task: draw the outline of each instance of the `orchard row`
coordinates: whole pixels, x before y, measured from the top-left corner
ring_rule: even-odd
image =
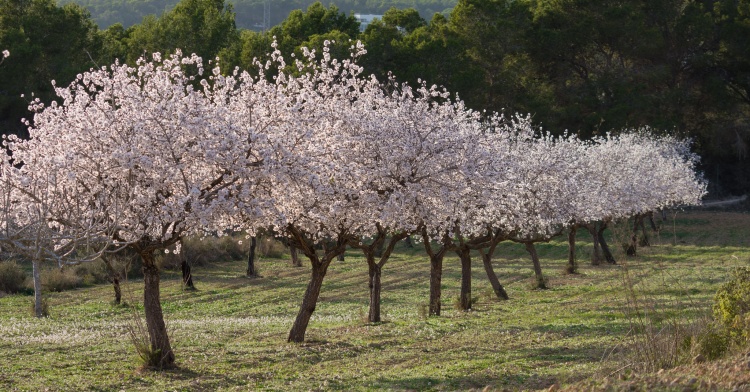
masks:
[[[341,61],[330,57],[327,42],[321,54],[310,51],[288,63],[277,49],[266,63],[256,63],[259,75],[237,70],[226,76],[219,67],[196,56],[173,55],[140,60],[135,67],[117,64],[81,74],[70,86],[55,88],[60,101],[48,105],[32,100],[33,121],[27,121],[29,140],[8,136],[2,170],[2,246],[33,260],[37,306],[40,310],[39,264],[51,260],[60,265],[87,261],[128,247],[143,259],[145,313],[155,367],[172,367],[174,359],[159,300],[159,270],[154,257],[159,252],[178,250],[181,239],[192,234],[269,231],[285,238],[311,260],[311,280],[288,340],[302,342],[329,264],[349,246],[363,250],[370,271],[370,321],[380,320],[380,275],[396,242],[412,235],[421,238],[432,264],[430,314],[439,315],[442,260],[447,250],[459,253],[463,273],[461,306],[471,308],[470,251],[480,249],[490,276],[492,251],[501,240],[524,242],[534,258],[533,242],[551,239],[562,230],[635,216],[659,209],[700,203],[707,184],[695,172],[697,157],[690,153],[688,142],[642,129],[583,141],[572,135],[554,137],[533,125],[530,117],[471,111],[441,88],[424,84],[417,88],[366,76],[355,60],[366,52],[360,43],[350,45],[351,58]],[[493,286],[498,295],[505,293],[495,276]]]

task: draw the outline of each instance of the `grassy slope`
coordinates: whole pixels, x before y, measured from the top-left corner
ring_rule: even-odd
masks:
[[[580,234],[581,275],[562,275],[566,244],[560,241],[538,246],[546,275],[550,278],[551,291],[530,290],[531,264],[522,248],[508,243],[498,248],[495,266],[512,299],[506,302],[495,301],[478,260],[474,268],[474,293],[480,297],[472,313],[454,311],[452,301],[457,295],[461,269],[455,257],[446,260],[444,278],[444,317],[424,319],[428,293],[429,264],[420,252],[403,250],[384,267],[383,310],[386,322],[373,325],[363,322],[367,309],[367,270],[362,259],[352,250],[343,263],[333,263],[307,334],[307,344],[288,344],[285,339],[305,290],[308,268],[292,268],[287,260],[260,260],[262,279],[243,279],[244,264],[237,261],[194,270],[198,291],[182,291],[177,275],[168,271],[163,276],[162,301],[180,368],[169,372],[141,371],[128,337],[127,325],[134,323],[131,309],[111,306],[111,288],[105,285],[49,295],[51,318],[36,321],[30,315],[31,296],[7,296],[0,299],[0,389],[29,390],[234,390],[262,389],[271,390],[458,390],[491,388],[532,389],[606,375],[620,365],[610,353],[621,345],[629,328],[622,276],[626,268],[639,294],[659,305],[659,313],[683,319],[708,312],[714,293],[732,267],[748,264],[750,215],[729,213],[686,212],[678,214],[674,225],[667,223],[651,248],[642,248],[640,257],[626,259],[619,251],[616,255],[626,266],[588,267],[590,251],[587,235]],[[138,305],[142,282],[126,283],[125,300]],[[623,227],[613,229],[614,244],[627,237]]]

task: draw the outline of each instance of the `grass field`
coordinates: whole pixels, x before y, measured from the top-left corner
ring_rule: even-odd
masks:
[[[750,214],[719,212],[681,212],[664,223],[660,235],[652,234],[653,246],[639,248],[639,257],[625,258],[619,245],[628,236],[623,225],[610,231],[610,242],[620,265],[590,267],[590,243],[586,234],[579,234],[580,275],[563,275],[567,243],[561,239],[537,246],[551,290],[533,290],[531,262],[521,245],[503,244],[496,251],[495,268],[512,300],[495,301],[478,257],[474,263],[473,290],[478,299],[472,312],[459,312],[451,306],[459,290],[460,266],[456,257],[446,259],[443,283],[443,317],[425,318],[429,292],[429,260],[418,250],[401,249],[384,268],[382,306],[385,322],[367,324],[367,266],[356,251],[348,251],[344,262],[334,262],[330,269],[304,344],[288,344],[285,339],[297,312],[307,281],[310,267],[294,268],[287,259],[261,259],[258,263],[262,279],[245,279],[243,262],[225,262],[194,270],[197,291],[183,291],[178,274],[165,270],[162,283],[162,302],[179,368],[167,371],[143,371],[128,336],[128,325],[134,325],[133,308],[112,305],[112,288],[106,285],[47,294],[50,317],[42,320],[31,317],[31,296],[10,295],[0,298],[0,390],[196,390],[399,390],[538,389],[607,375],[621,367],[632,319],[627,297],[626,273],[655,322],[670,320],[693,320],[708,315],[715,291],[734,267],[747,265],[750,258]],[[139,309],[142,282],[132,280],[124,285],[124,299]]]

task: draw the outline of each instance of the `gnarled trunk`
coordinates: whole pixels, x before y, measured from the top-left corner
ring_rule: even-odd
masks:
[[[175,356],[172,350],[163,315],[160,299],[160,273],[155,261],[152,251],[144,251],[140,253],[143,262],[144,286],[144,306],[146,322],[152,353],[149,365],[161,369],[174,367],[175,361]]]
[[[40,262],[35,259],[32,263],[32,272],[34,291],[34,311],[35,317],[40,318],[45,317],[45,310],[43,306],[42,291],[41,279],[40,270]]]
[[[423,241],[424,248],[430,259],[430,291],[429,316],[440,316],[441,312],[441,296],[442,268],[444,256],[448,249],[448,244],[451,242],[447,236],[443,238],[443,242],[437,251],[433,250],[431,243],[431,239],[426,229],[423,226],[420,230]]]
[[[530,255],[532,260],[535,276],[536,282],[536,287],[540,289],[547,289],[546,283],[542,273],[540,261],[534,245],[532,242],[526,242],[525,245],[527,251]]]
[[[630,244],[626,250],[626,254],[629,256],[636,256],[637,254],[638,238],[637,233],[638,229],[642,224],[642,219],[641,215],[636,215],[634,218],[633,227]]]
[[[432,316],[440,316],[441,310],[441,289],[442,273],[443,253],[438,253],[440,254],[430,255],[430,262],[431,266],[430,275],[430,292],[429,315]]]
[[[597,235],[602,252],[607,263],[612,264],[616,264],[616,261],[610,250],[605,238],[604,233],[607,227],[607,223],[601,222],[599,227],[597,231]]]
[[[104,263],[106,267],[112,283],[114,291],[115,297],[114,303],[117,305],[121,304],[121,296],[120,279],[119,281],[120,275],[115,269],[108,257],[102,256],[101,258]]]
[[[112,281],[115,298],[114,302],[117,306],[121,304],[121,299],[122,295],[121,290],[119,278],[115,277],[113,277]]]
[[[323,280],[327,271],[328,263],[318,263],[312,262],[312,269],[311,278],[309,282],[299,311],[288,337],[288,342],[304,342],[306,330],[312,315],[315,310],[317,302],[322,286]]]
[[[380,322],[381,320],[380,304],[381,294],[381,282],[382,268],[376,263],[368,263],[370,298],[368,321],[371,322]]]
[[[246,274],[247,277],[258,277],[257,271],[255,267],[255,256],[257,241],[256,236],[252,236],[250,240],[250,246],[248,258],[248,264]]]
[[[462,249],[457,251],[461,264],[461,271],[462,275],[461,282],[461,288],[459,302],[460,309],[466,311],[471,310],[472,303],[471,298],[471,263],[470,250],[466,249]]]
[[[590,224],[586,226],[588,230],[592,237],[593,246],[593,250],[591,263],[593,266],[597,266],[601,265],[601,249],[600,245],[599,236],[596,229],[596,224]]]
[[[190,289],[194,289],[195,287],[192,278],[191,266],[189,264],[186,259],[183,259],[181,263],[181,268],[183,284],[183,288]]]
[[[568,234],[568,264],[566,268],[566,272],[572,274],[578,273],[578,268],[576,260],[576,251],[575,246],[577,227],[574,225],[570,227]]]
[[[498,299],[506,300],[510,299],[507,293],[497,277],[492,266],[492,251],[489,252],[481,252],[483,263],[484,268],[489,281],[490,281],[493,291]]]
[[[302,267],[302,264],[300,259],[298,255],[298,251],[296,247],[294,245],[290,245],[289,247],[291,260],[294,267]]]
[[[397,243],[407,236],[405,233],[399,233],[391,236],[386,248],[386,229],[379,227],[378,234],[369,245],[364,244],[358,240],[352,238],[348,240],[350,245],[363,251],[368,265],[368,275],[369,279],[368,284],[370,296],[368,319],[369,322],[381,322],[381,313],[380,309],[381,303],[381,295],[382,287],[381,283],[382,269],[387,262]],[[376,258],[380,258],[377,263]]]
[[[640,219],[640,225],[641,231],[643,236],[639,242],[640,247],[641,246],[646,246],[646,247],[650,246],[650,241],[647,230],[645,226],[644,220],[645,216],[641,216]]]

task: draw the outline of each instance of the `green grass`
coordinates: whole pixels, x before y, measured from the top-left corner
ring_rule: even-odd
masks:
[[[502,244],[496,252],[495,269],[512,300],[495,301],[478,257],[474,261],[473,294],[479,298],[472,312],[459,312],[452,307],[460,285],[460,266],[456,257],[446,258],[443,282],[443,317],[425,319],[423,310],[428,301],[429,261],[419,252],[402,249],[386,265],[383,272],[382,323],[367,324],[367,267],[356,251],[347,251],[346,261],[332,263],[303,345],[285,342],[306,286],[310,267],[294,268],[287,259],[262,259],[258,263],[262,279],[244,279],[244,262],[221,263],[193,270],[197,291],[183,291],[177,272],[164,271],[162,283],[162,301],[179,369],[159,372],[142,370],[126,333],[134,312],[126,306],[112,306],[112,289],[107,284],[47,295],[51,317],[39,320],[30,316],[31,296],[13,295],[0,297],[0,390],[216,390],[412,390],[537,389],[610,373],[621,364],[613,353],[622,348],[630,327],[623,279],[626,268],[640,297],[659,310],[654,317],[689,319],[708,314],[716,290],[735,266],[746,265],[750,257],[750,216],[744,214],[689,212],[678,214],[674,224],[666,221],[659,236],[652,235],[653,246],[639,249],[639,257],[626,258],[617,243],[628,236],[623,224],[610,230],[611,246],[621,265],[591,267],[589,234],[579,232],[580,275],[563,275],[567,243],[561,239],[537,246],[551,290],[531,290],[533,275],[530,261],[522,245]],[[125,282],[123,299],[140,310],[141,281]]]

